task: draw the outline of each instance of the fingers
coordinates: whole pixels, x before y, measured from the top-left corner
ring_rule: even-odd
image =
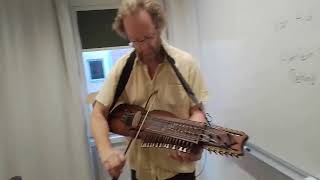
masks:
[[[177,153],[180,151],[174,151],[170,153],[169,156],[170,157],[175,160],[181,162],[183,161],[182,157]]]
[[[186,162],[190,162],[193,161],[193,154],[185,153],[179,151],[178,154],[182,159],[182,160]]]
[[[124,160],[120,157],[119,156],[118,154],[112,154],[105,162],[106,164],[106,168],[107,166],[108,170],[119,167],[121,167],[122,163],[123,165]]]
[[[113,177],[119,177],[121,175],[122,171],[123,170],[119,171],[114,169],[112,169],[108,171],[110,176]]]
[[[112,177],[118,177],[120,175],[125,164],[125,158],[123,154],[118,151],[115,151],[111,153],[110,154],[107,158],[103,163],[104,167],[109,173]]]

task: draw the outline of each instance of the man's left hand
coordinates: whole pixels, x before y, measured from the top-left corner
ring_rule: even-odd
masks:
[[[177,150],[169,154],[169,155],[171,158],[180,162],[191,162],[196,161],[201,159],[201,157],[203,150],[204,149],[200,148],[195,151],[191,153],[187,153],[181,152]],[[198,106],[193,106],[195,107],[190,108],[190,115],[191,115],[189,119],[193,121],[195,121],[203,123],[204,126],[206,121],[204,113],[200,110]]]

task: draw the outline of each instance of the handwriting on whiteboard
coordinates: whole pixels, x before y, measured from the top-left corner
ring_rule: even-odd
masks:
[[[295,23],[308,23],[312,21],[313,20],[313,16],[312,15],[308,15],[306,16],[296,16],[296,18],[294,19],[283,20],[279,22],[278,21],[275,25],[275,30],[278,32],[283,30],[287,28],[291,25]]]
[[[307,61],[311,59],[314,55],[316,53],[312,52],[306,52],[302,53],[297,53],[293,55],[289,56],[284,56],[280,59],[282,59],[282,61],[290,63],[292,62],[299,61]]]
[[[286,64],[287,64],[288,69],[290,78],[294,83],[302,85],[316,85],[318,80],[317,79],[317,75],[313,72],[309,71],[302,67],[313,67],[313,66],[318,63],[316,61],[320,59],[320,48],[316,49],[306,49],[302,50],[301,48],[298,50],[294,51],[291,53],[284,55],[280,56],[280,61],[285,63]]]
[[[300,84],[315,85],[317,80],[316,76],[314,74],[310,73],[300,72],[295,69],[291,69],[289,72],[290,77],[292,78],[295,83]]]
[[[287,20],[283,20],[285,21],[282,21],[276,24],[275,27],[276,31],[280,31],[286,28],[287,28],[287,26],[289,21]]]

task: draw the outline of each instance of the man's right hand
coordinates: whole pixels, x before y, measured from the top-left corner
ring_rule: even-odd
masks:
[[[113,148],[107,151],[109,152],[107,153],[105,158],[102,163],[106,171],[108,171],[111,176],[114,177],[119,177],[125,164],[125,158],[123,154],[123,153],[116,149],[113,149]]]

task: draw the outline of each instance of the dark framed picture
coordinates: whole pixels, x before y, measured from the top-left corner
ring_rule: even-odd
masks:
[[[103,62],[103,59],[88,59],[89,69],[90,75],[90,79],[91,81],[102,80],[105,78]]]

